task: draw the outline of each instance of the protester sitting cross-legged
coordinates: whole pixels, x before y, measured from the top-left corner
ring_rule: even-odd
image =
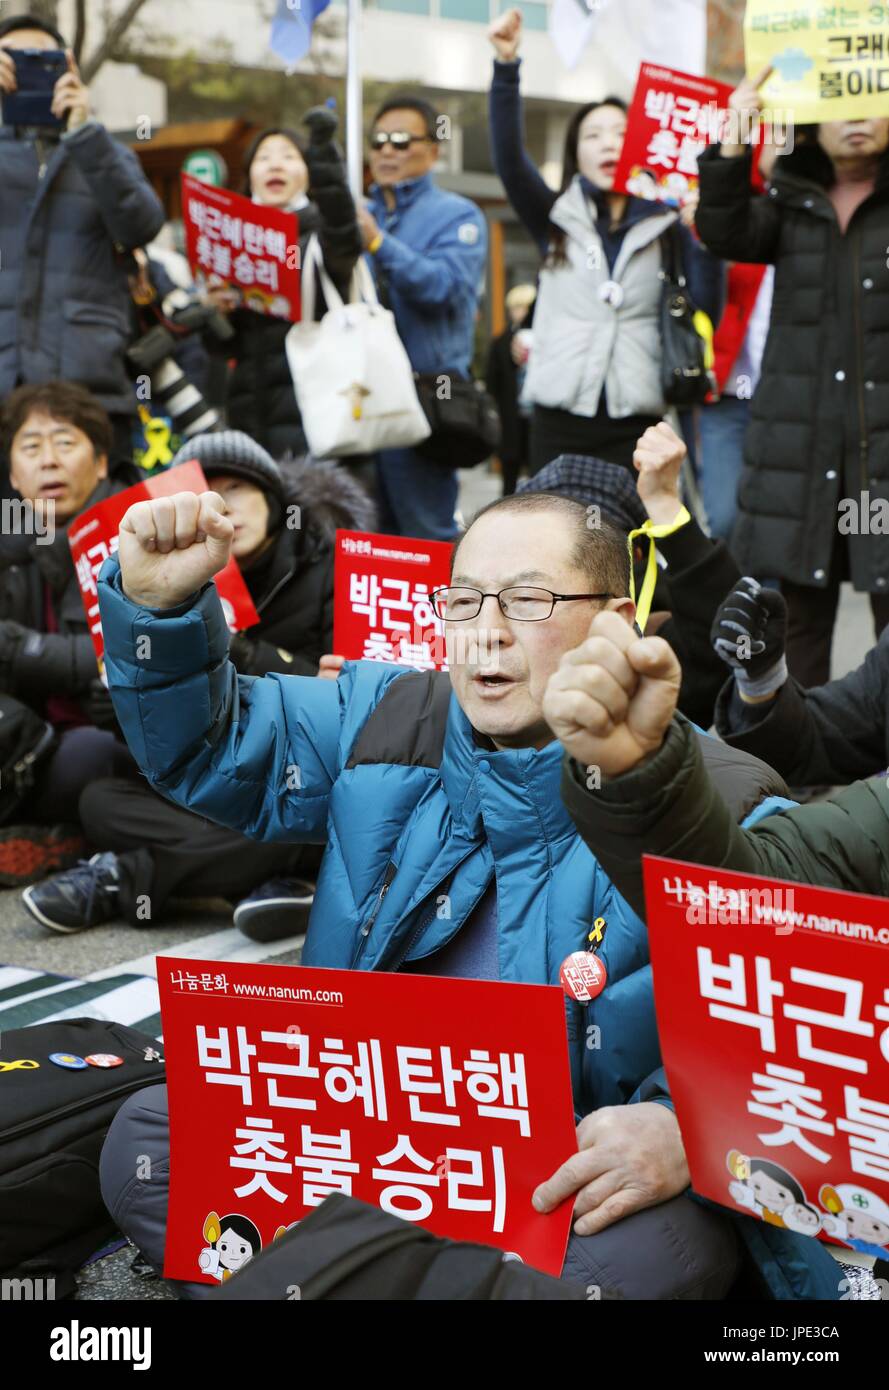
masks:
[[[370,662],[346,663],[337,682],[282,676],[244,678],[225,659],[228,635],[211,577],[227,560],[233,529],[220,496],[164,498],[132,508],[123,522],[119,554],[103,567],[100,584],[107,664],[114,705],[149,783],[184,806],[263,840],[327,844],[303,955],[305,964],[555,984],[564,958],[586,942],[594,919],[603,916],[608,988],[585,1010],[572,1000],[566,1006],[580,1149],[554,1174],[541,1173],[535,1203],[542,1212],[577,1194],[575,1227],[565,1267],[566,1277],[619,1287],[626,1296],[722,1298],[735,1278],[739,1259],[734,1218],[704,1208],[687,1195],[688,1172],[659,1057],[645,933],[572,828],[558,796],[562,751],[542,716],[542,691],[563,654],[581,643],[597,610],[631,632],[627,537],[606,525],[590,531],[583,504],[541,493],[501,499],[479,515],[456,547],[451,584],[434,595],[448,638],[450,672],[414,672]],[[104,1198],[121,1226],[157,1265],[162,1257],[167,1188],[165,1090],[151,1087],[143,1102],[125,1103],[112,1126],[102,1162]],[[766,814],[780,785],[768,769],[701,735],[723,768],[738,816]],[[760,1248],[803,1296],[816,1293],[790,1232],[775,1230]],[[132,1155],[152,1154],[152,1179],[132,1184]],[[591,1022],[612,1042],[597,1052],[585,1046]],[[138,658],[148,637],[151,660]]]
[[[140,779],[101,778],[83,789],[78,814],[89,840],[99,852],[93,859],[26,890],[23,898],[29,911],[48,927],[71,933],[121,916],[137,926],[160,920],[171,897],[224,897],[236,902],[234,921],[248,936],[265,941],[289,936],[304,929],[312,899],[319,852],[299,844],[254,841],[171,804]],[[225,502],[234,528],[232,549],[260,617],[257,626],[232,636],[229,655],[238,673],[252,675],[275,673],[314,676],[333,642],[333,541],[335,526],[372,530],[375,513],[363,490],[345,470],[333,464],[291,465],[286,475],[257,443],[238,431],[225,431],[199,436],[181,450],[173,465],[196,458]]]
[[[108,692],[100,682],[96,656],[68,541],[68,526],[83,510],[140,480],[137,468],[123,464],[109,477],[109,458],[114,444],[110,419],[95,397],[82,387],[64,381],[19,387],[3,403],[3,439],[16,496],[2,503],[8,519],[0,545],[0,691],[32,709],[51,725],[56,735],[55,749],[35,767],[33,784],[15,812],[17,824],[0,830],[0,879],[7,884],[28,880],[70,858],[65,846],[83,849],[83,841],[59,830],[59,824],[73,823],[80,792],[95,779],[129,769],[135,776],[135,765],[119,736]]]
[[[795,807],[761,818],[753,828],[740,828],[701,759],[700,742],[688,722],[675,714],[681,672],[675,654],[661,638],[637,639],[609,613],[595,617],[587,640],[566,655],[550,680],[543,701],[544,712],[566,751],[561,795],[576,827],[626,898],[641,915],[646,911],[641,857],[644,853],[741,872],[884,897],[889,893],[889,789],[884,776],[856,784],[816,805]],[[800,1252],[825,1290],[820,1297],[848,1297],[837,1292],[836,1266],[818,1242],[804,1239]],[[602,771],[598,787],[590,789],[585,769],[593,761]],[[886,1269],[884,1260],[874,1271],[880,1276]]]

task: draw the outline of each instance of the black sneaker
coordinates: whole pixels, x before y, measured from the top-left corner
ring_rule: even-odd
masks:
[[[260,886],[238,904],[233,913],[234,924],[249,938],[262,943],[275,941],[305,933],[316,889],[313,884],[297,879],[274,879]]]
[[[112,920],[118,913],[119,874],[116,855],[106,852],[93,855],[89,860],[82,860],[73,868],[25,889],[21,897],[29,913],[45,926],[62,933],[73,933]]]

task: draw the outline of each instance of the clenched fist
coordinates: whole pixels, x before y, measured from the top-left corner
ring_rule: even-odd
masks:
[[[494,47],[499,60],[505,62],[513,61],[517,58],[522,36],[522,13],[514,7],[497,18],[488,28],[488,37]]]
[[[173,608],[201,589],[229,560],[234,529],[226,514],[226,504],[218,493],[210,491],[199,495],[187,492],[137,503],[129,508],[121,523],[118,554],[124,593],[139,606],[152,609]]]
[[[637,442],[632,462],[638,472],[637,490],[650,518],[657,524],[668,525],[674,521],[682,506],[679,490],[679,482],[682,464],[687,452],[684,442],[664,420],[647,428]]]
[[[583,765],[598,767],[605,776],[617,776],[634,768],[645,756],[659,748],[675,711],[682,673],[673,649],[661,638],[640,639],[619,614],[605,610],[595,615],[584,643],[563,655],[560,665],[549,679],[543,701],[544,718],[567,752]]]

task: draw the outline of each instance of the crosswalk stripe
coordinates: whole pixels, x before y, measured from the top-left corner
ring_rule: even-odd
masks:
[[[166,947],[159,953],[149,953],[91,973],[87,978],[91,980],[100,980],[115,976],[123,972],[157,977],[157,954],[201,960],[258,963],[301,948],[305,939],[304,934],[268,943],[252,942],[234,927]]]

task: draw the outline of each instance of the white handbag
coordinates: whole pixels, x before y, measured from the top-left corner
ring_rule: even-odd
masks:
[[[285,340],[287,357],[309,451],[315,458],[344,457],[417,444],[430,435],[429,425],[418,399],[409,359],[399,337],[392,312],[379,304],[370,270],[361,256],[352,273],[349,304],[345,304],[325,269],[319,239],[314,233],[308,240],[301,269],[302,319],[291,327]],[[317,272],[328,308],[321,321],[315,322],[315,276]]]

